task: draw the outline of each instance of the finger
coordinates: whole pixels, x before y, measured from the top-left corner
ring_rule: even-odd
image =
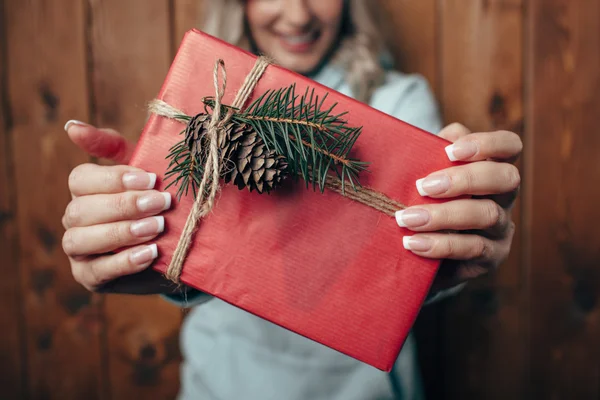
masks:
[[[135,148],[135,144],[129,141],[117,132],[111,129],[100,129],[80,121],[71,120],[66,123],[64,128],[73,142],[82,149],[92,156],[108,159],[120,164],[124,164],[128,163]]]
[[[487,265],[492,265],[499,257],[501,250],[501,243],[484,237],[479,235],[454,233],[450,234],[436,233],[430,233],[426,234],[419,234],[412,236],[405,236],[403,239],[403,244],[405,248],[420,256],[435,259],[444,259],[468,261],[475,261]]]
[[[154,215],[170,208],[171,204],[171,195],[167,192],[153,191],[131,191],[114,194],[103,194],[83,196],[77,198],[70,202],[66,209],[63,223],[66,229],[77,227],[83,227],[113,222],[138,219]]]
[[[164,216],[155,216],[136,221],[124,221],[87,227],[77,227],[69,229],[64,234],[62,243],[64,252],[70,257],[96,255],[113,251],[125,247],[139,244],[151,240],[164,230]]]
[[[124,293],[138,295],[163,294],[182,294],[186,286],[180,286],[168,280],[159,272],[151,268],[147,268],[140,272],[130,275],[126,275],[110,281],[98,287],[97,292],[104,293]]]
[[[146,172],[138,168],[125,165],[107,166],[101,166],[96,164],[86,163],[78,166],[73,169],[70,174],[68,180],[69,189],[75,197],[93,194],[105,194],[122,192],[128,190],[138,190],[151,189],[155,186],[156,180],[156,174]]]
[[[450,141],[451,142],[455,142],[461,138],[470,134],[472,132],[463,125],[459,123],[452,123],[443,128],[439,133],[438,136]]]
[[[158,255],[158,249],[156,244],[137,246],[115,254],[104,255],[96,257],[88,257],[80,261],[72,261],[71,266],[72,274],[75,280],[89,290],[94,291],[98,290],[101,286],[118,278],[141,272],[149,267]]]
[[[491,159],[505,161],[515,161],[521,153],[523,146],[521,138],[515,133],[507,131],[475,133],[462,137],[452,144],[446,147],[446,151],[448,156],[451,161],[477,161]]]
[[[518,169],[514,165],[507,163],[502,163],[491,161],[481,161],[449,168],[445,170],[437,172],[425,178],[417,180],[416,185],[420,195],[436,198],[443,198],[456,197],[466,195],[495,195],[507,193],[517,190],[520,184],[520,174]]]
[[[496,195],[482,196],[474,196],[474,198],[484,198],[491,199],[502,207],[506,210],[510,210],[514,207],[515,203],[520,191],[520,187],[510,192]]]
[[[501,236],[506,230],[509,222],[509,218],[506,211],[491,199],[461,199],[439,204],[420,205],[396,212],[396,221],[400,227],[405,227],[416,232],[431,232],[443,230],[461,231],[466,230],[484,230],[491,236]]]

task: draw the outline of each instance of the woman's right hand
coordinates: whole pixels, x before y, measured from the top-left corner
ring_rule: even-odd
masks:
[[[156,175],[131,166],[123,165],[104,166],[87,163],[74,168],[69,176],[68,185],[73,199],[66,208],[62,223],[66,230],[62,240],[63,248],[70,261],[72,273],[76,281],[91,291],[143,294],[165,293],[173,291],[173,286],[157,272],[148,268],[158,255],[157,246],[151,242],[164,230],[164,217],[159,214],[171,206],[171,197],[169,193],[154,190]],[[69,121],[64,127],[72,141],[92,156],[106,158],[124,165],[132,155],[133,145],[115,131],[97,128],[75,121]],[[127,250],[116,251],[123,248]]]

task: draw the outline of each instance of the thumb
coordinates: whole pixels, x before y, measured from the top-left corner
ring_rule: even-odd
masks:
[[[461,124],[457,122],[450,124],[445,127],[439,132],[438,136],[443,138],[453,143],[462,137],[472,133],[468,128]]]
[[[127,164],[132,156],[135,144],[114,130],[110,129],[100,129],[85,123],[75,120],[71,120],[66,123],[64,128],[72,142],[90,155],[96,157],[107,159],[115,162],[119,164]]]

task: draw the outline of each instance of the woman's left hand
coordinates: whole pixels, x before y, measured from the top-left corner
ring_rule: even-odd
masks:
[[[417,187],[421,195],[433,198],[450,198],[463,197],[440,204],[418,205],[398,212],[396,218],[399,225],[414,231],[414,235],[404,237],[404,247],[420,256],[444,260],[432,288],[432,292],[451,287],[484,274],[500,265],[508,258],[515,229],[511,216],[511,210],[517,195],[520,183],[520,173],[512,163],[517,160],[522,150],[522,141],[516,133],[505,131],[473,133],[460,124],[452,124],[443,129],[438,135],[454,143],[446,149],[449,159],[469,162],[462,165],[435,172],[417,181]]]

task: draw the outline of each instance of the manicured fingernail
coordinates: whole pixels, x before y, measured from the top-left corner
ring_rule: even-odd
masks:
[[[405,210],[397,211],[395,216],[397,222],[400,227],[407,227],[411,228],[418,227],[422,226],[428,223],[430,219],[430,215],[428,211],[423,209],[407,209]]]
[[[404,236],[403,239],[403,244],[404,248],[411,251],[415,251],[422,252],[429,251],[433,245],[433,241],[429,238],[417,236]]]
[[[155,217],[146,218],[135,222],[131,224],[130,229],[133,235],[138,237],[142,237],[151,236],[163,232],[164,228],[164,216],[153,216]]]
[[[131,252],[130,257],[130,261],[134,264],[140,266],[146,266],[159,255],[158,254],[157,244],[152,244],[147,246],[137,249]]]
[[[151,189],[155,187],[156,181],[156,174],[152,173],[148,173],[139,171],[133,172],[125,173],[122,178],[124,187],[127,189],[139,190],[146,189]]]
[[[88,126],[90,125],[81,121],[75,120],[70,120],[68,121],[67,121],[64,127],[64,130],[67,131],[73,125]]]
[[[156,212],[165,210],[170,208],[171,202],[171,197],[170,193],[166,192],[162,192],[160,193],[153,193],[145,195],[141,197],[137,200],[137,206],[140,211],[145,212]]]
[[[436,175],[417,180],[416,184],[418,191],[421,196],[425,196],[438,195],[443,193],[449,190],[450,186],[450,178],[446,175]]]
[[[476,154],[478,150],[478,145],[474,142],[469,141],[465,142],[458,142],[448,146],[445,148],[448,158],[452,161],[464,160],[472,157]]]

